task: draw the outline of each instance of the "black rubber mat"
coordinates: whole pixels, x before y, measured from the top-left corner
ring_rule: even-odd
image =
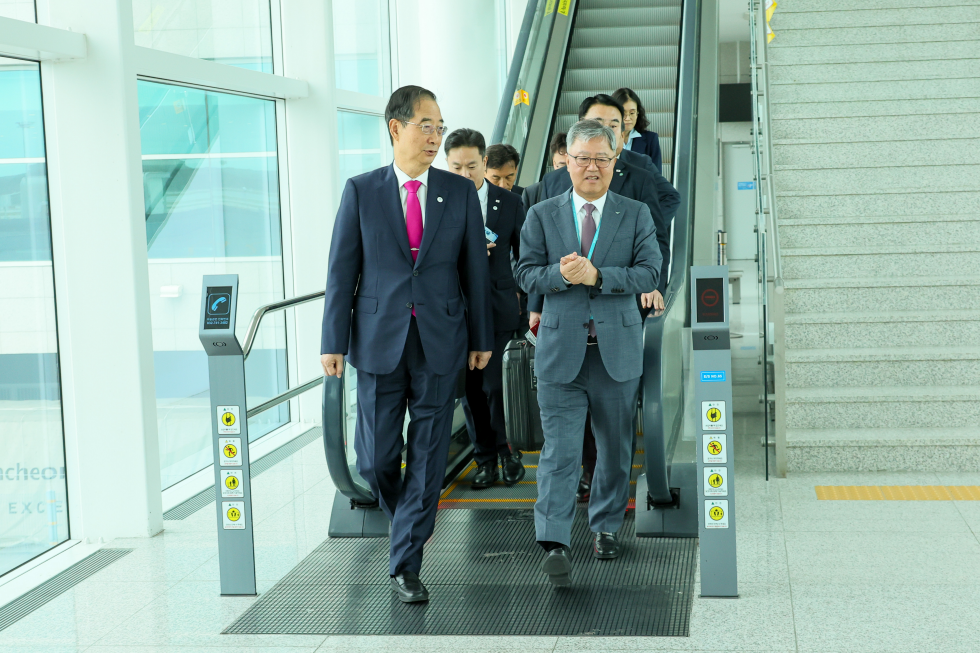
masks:
[[[402,605],[388,586],[387,566],[388,542],[384,539],[332,539],[324,542],[223,632],[234,634],[410,635],[688,636],[697,550],[696,539],[635,539],[632,519],[627,519],[621,532],[626,549],[618,560],[598,561],[591,556],[591,539],[584,511],[577,511],[573,532],[571,588],[553,588],[539,568],[543,553],[535,541],[532,510],[440,510],[433,539],[427,544],[421,577],[432,594],[429,604]]]

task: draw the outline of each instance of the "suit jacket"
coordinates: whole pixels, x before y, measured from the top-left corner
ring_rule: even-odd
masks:
[[[486,227],[497,234],[496,246],[490,249],[489,261],[493,322],[495,331],[513,331],[518,328],[520,320],[520,307],[517,295],[518,289],[515,281],[511,264],[511,250],[515,259],[519,259],[520,247],[520,233],[525,220],[525,211],[520,197],[512,192],[496,186],[485,180],[488,187]]]
[[[658,171],[662,173],[662,154],[660,146],[659,137],[657,132],[647,131],[645,132],[639,132],[639,137],[633,141],[630,151],[647,155],[652,161]]]
[[[656,228],[656,235],[662,259],[658,285],[646,289],[641,292],[651,292],[659,289],[662,294],[666,289],[667,272],[670,260],[669,223],[664,218],[661,205],[655,193],[656,185],[654,178],[643,170],[619,160],[616,164],[610,185],[609,191],[627,198],[643,202],[649,209]],[[547,199],[556,197],[568,191],[572,186],[571,177],[566,167],[547,174],[540,182],[526,189],[524,203],[527,208]],[[541,312],[541,298],[531,295],[528,300],[528,311]]]
[[[378,374],[392,373],[405,347],[413,306],[416,313],[419,334],[428,363],[437,375],[455,373],[465,366],[468,351],[492,351],[494,342],[491,309],[488,258],[481,210],[475,187],[469,179],[430,167],[429,171],[423,234],[417,261],[412,263],[405,218],[392,165],[348,179],[334,225],[329,258],[320,353],[348,354],[350,362],[357,370]],[[468,310],[464,311],[464,296]]]
[[[569,383],[579,374],[585,356],[590,315],[594,318],[602,361],[611,377],[620,382],[640,377],[643,370],[642,320],[634,296],[657,285],[661,261],[655,240],[656,228],[646,205],[611,192],[607,193],[592,260],[603,276],[601,288],[565,284],[560,272],[560,258],[581,248],[575,226],[574,203],[569,192],[537,204],[529,211],[521,237],[521,256],[517,273],[518,282],[526,292],[545,295],[535,354],[535,374],[546,381]]]
[[[671,221],[675,216],[680,203],[679,193],[663,175],[648,156],[632,151],[623,149],[618,157],[621,162],[641,168],[653,176],[655,183],[657,195],[664,218],[664,223],[669,227]]]

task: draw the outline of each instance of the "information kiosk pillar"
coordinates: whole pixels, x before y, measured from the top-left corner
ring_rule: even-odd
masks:
[[[217,517],[221,595],[256,595],[253,537],[253,522],[251,505],[245,377],[243,350],[235,334],[238,287],[238,275],[205,275],[203,279],[203,299],[199,335],[208,357],[215,485]]]
[[[691,369],[694,377],[694,406],[698,413],[695,423],[698,435],[697,476],[699,518],[698,523],[702,597],[737,597],[735,503],[731,363],[728,285],[728,266],[693,266],[691,270],[692,341],[693,349]]]

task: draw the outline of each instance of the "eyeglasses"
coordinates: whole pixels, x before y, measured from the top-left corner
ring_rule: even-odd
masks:
[[[628,118],[634,118],[638,116],[638,112],[637,110],[633,110],[631,111],[626,111],[625,113],[625,117]]]
[[[432,124],[427,124],[423,125],[407,121],[403,121],[407,124],[418,126],[421,132],[426,135],[430,135],[434,133],[438,133],[441,136],[445,134],[448,130],[448,126],[436,126]]]
[[[572,156],[571,158],[575,161],[578,166],[585,168],[589,166],[591,162],[594,162],[597,167],[601,169],[609,166],[614,159],[602,157],[597,158],[581,156]]]

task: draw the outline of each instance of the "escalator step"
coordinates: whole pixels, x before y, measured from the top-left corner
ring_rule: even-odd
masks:
[[[616,47],[605,47],[571,48],[567,64],[568,69],[617,68],[650,67],[668,65],[672,66],[676,69],[679,49],[677,45],[661,45],[657,46],[640,46],[627,49]]]
[[[679,41],[679,25],[671,26],[635,27],[581,28],[576,28],[572,36],[571,47],[615,47],[628,48],[640,46],[676,45]]]
[[[677,71],[676,65],[664,65],[659,67],[588,69],[570,69],[566,71],[562,92],[578,92],[595,88],[614,87],[626,86],[638,91],[649,89],[672,89],[676,83]]]
[[[648,27],[670,25],[678,26],[681,16],[681,7],[645,7],[621,8],[587,8],[583,5],[576,14],[576,29],[583,28],[600,28],[634,26]]]

